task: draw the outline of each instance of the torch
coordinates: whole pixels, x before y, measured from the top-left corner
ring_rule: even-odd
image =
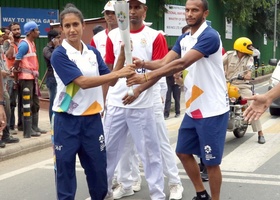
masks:
[[[132,64],[132,57],[131,46],[130,35],[129,8],[129,4],[125,1],[116,1],[116,4],[114,4],[114,8],[117,19],[118,26],[120,31],[121,38],[125,45],[124,50],[125,50],[126,64]],[[128,95],[130,96],[134,96],[133,87],[131,86],[128,91]]]

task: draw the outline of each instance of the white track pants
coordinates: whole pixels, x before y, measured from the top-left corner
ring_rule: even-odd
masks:
[[[107,155],[107,165],[108,187],[108,192],[112,191],[112,179],[117,165],[123,152],[124,146],[125,145],[128,131],[131,135],[140,158],[142,160],[146,179],[149,186],[151,200],[165,200],[164,187],[164,183],[161,153],[158,138],[156,132],[156,126],[153,108],[135,109],[130,109],[117,107],[108,105],[107,108],[107,112],[104,121],[104,131]]]

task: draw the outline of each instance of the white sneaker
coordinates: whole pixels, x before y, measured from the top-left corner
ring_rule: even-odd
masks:
[[[132,188],[128,189],[124,189],[122,185],[123,184],[119,184],[119,185],[113,192],[113,198],[116,199],[121,199],[122,197],[134,195],[134,190],[133,192]]]
[[[107,194],[104,199],[105,200],[114,200],[113,193],[107,193]]]
[[[116,177],[114,177],[112,181],[112,188],[113,190],[118,187],[119,184]]]
[[[113,195],[113,193],[107,193],[107,194],[104,200],[114,200]],[[84,199],[87,200],[91,200],[91,197],[86,198],[88,199]]]
[[[141,190],[141,180],[137,180],[139,181],[134,181],[132,186],[132,190],[135,192],[137,192]]]
[[[178,185],[170,185],[170,195],[169,200],[178,200],[182,199],[182,194],[184,189],[181,184],[176,184]]]

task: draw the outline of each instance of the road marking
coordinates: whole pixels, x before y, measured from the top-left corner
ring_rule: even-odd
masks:
[[[24,173],[28,171],[34,170],[34,169],[43,167],[44,166],[47,164],[53,163],[53,159],[49,159],[44,161],[25,167],[11,172],[1,175],[0,176],[0,181],[1,181],[5,179],[10,178],[17,175]]]
[[[239,183],[250,184],[272,185],[280,186],[280,175],[257,174],[250,173],[232,172],[226,172],[222,171],[223,177],[223,182]],[[180,178],[184,180],[189,180],[189,178],[186,174],[185,170],[183,169],[178,169]],[[53,170],[53,166],[48,165],[46,166],[40,166],[41,169],[46,169]],[[82,167],[81,166],[77,166],[75,171],[82,172],[84,171]],[[140,173],[143,178],[145,178],[145,175],[142,169]],[[235,178],[229,178],[226,176],[230,176]],[[258,178],[254,180],[253,178]],[[272,180],[268,180],[269,179],[274,179]],[[268,179],[267,180],[263,180],[266,179]],[[252,179],[247,179],[250,178]]]
[[[224,157],[222,161],[221,168],[223,171],[232,171],[249,172],[253,172],[275,155],[280,152],[280,134],[267,134],[266,132],[265,136],[267,141],[265,144],[261,145],[257,143],[256,138],[257,137],[252,137],[244,143],[242,144],[226,156]]]

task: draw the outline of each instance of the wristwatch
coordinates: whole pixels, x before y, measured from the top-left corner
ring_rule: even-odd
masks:
[[[5,106],[6,102],[4,101],[0,101],[0,105],[1,105]]]

